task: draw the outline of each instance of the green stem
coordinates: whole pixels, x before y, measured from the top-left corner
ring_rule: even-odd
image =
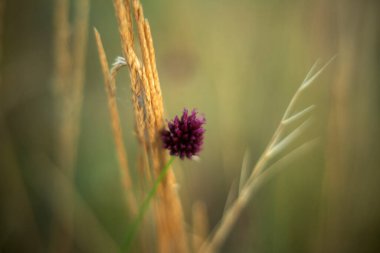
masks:
[[[159,175],[155,181],[153,186],[152,188],[147,195],[139,209],[139,211],[137,216],[130,228],[125,241],[122,246],[122,251],[128,251],[132,244],[134,238],[140,226],[144,216],[148,209],[150,202],[155,195],[157,191],[158,187],[165,177],[169,169],[175,158],[173,155],[165,166],[161,171]]]

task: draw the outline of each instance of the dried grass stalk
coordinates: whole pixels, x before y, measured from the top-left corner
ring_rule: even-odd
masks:
[[[70,10],[69,1],[65,0],[56,0],[55,9],[54,26],[55,30],[54,45],[54,71],[53,86],[58,117],[57,150],[56,149],[58,167],[65,171],[69,178],[73,177],[77,151],[77,143],[79,132],[79,126],[82,103],[85,67],[85,61],[87,48],[89,5],[89,0],[79,0],[75,2],[75,9],[73,29],[73,37],[70,36],[71,29],[71,25],[69,21]],[[72,243],[73,217],[73,208],[72,204],[69,200],[64,210],[53,218],[52,247],[51,251],[63,252],[67,252],[71,251]],[[60,191],[58,199],[68,199],[68,193]],[[73,48],[69,48],[71,40]],[[65,224],[64,226],[59,224]]]
[[[193,235],[192,242],[193,252],[198,252],[202,244],[207,238],[207,236],[209,232],[209,222],[207,214],[207,210],[206,206],[203,202],[199,201],[195,203],[194,204],[192,210],[192,219]]]
[[[225,240],[251,197],[260,189],[262,185],[283,167],[278,165],[292,160],[312,147],[316,140],[309,141],[290,152],[285,155],[272,165],[268,166],[269,162],[282,151],[288,149],[291,145],[304,131],[309,124],[310,120],[309,113],[314,109],[313,105],[297,113],[293,112],[296,104],[305,91],[311,84],[331,62],[336,57],[333,57],[330,61],[323,66],[320,70],[314,73],[317,63],[313,66],[291,100],[283,116],[281,121],[267,146],[250,174],[246,180],[241,175],[241,180],[246,181],[240,184],[240,189],[238,197],[236,199],[225,212],[214,232],[202,246],[200,252],[203,253],[209,253],[218,252],[222,244]],[[285,133],[286,128],[294,121],[307,117],[298,127],[285,137],[282,138]]]
[[[162,148],[159,138],[159,134],[162,129],[163,123],[163,104],[155,60],[153,44],[149,26],[144,17],[142,7],[139,1],[134,0],[132,5],[138,33],[140,47],[142,54],[142,63],[139,61],[133,48],[132,21],[129,15],[130,11],[130,7],[128,3],[121,0],[114,0],[114,6],[118,22],[123,52],[130,71],[132,95],[132,99],[134,107],[138,136],[143,147],[148,150],[153,167],[155,176],[157,176],[162,168],[166,165],[168,158],[166,153]],[[155,210],[157,226],[157,233],[160,252],[188,252],[187,237],[184,227],[183,220],[183,213],[179,198],[175,189],[176,182],[174,174],[170,171],[158,190],[158,194],[160,201],[156,202]]]
[[[134,41],[133,30],[133,25],[132,21],[131,12],[130,6],[131,6],[130,0],[125,0],[124,2],[126,15],[128,27],[128,31],[130,40],[130,46],[133,50]]]
[[[145,19],[144,22],[144,32],[148,49],[149,53],[149,57],[153,78],[155,100],[157,101],[157,105],[152,109],[155,111],[156,119],[157,129],[161,129],[162,127],[163,122],[164,118],[164,110],[162,94],[159,79],[156,63],[155,52],[153,45],[153,41],[152,37],[149,23],[147,19]]]
[[[114,0],[114,6],[118,23],[119,31],[120,34],[123,52],[128,64],[130,72],[131,85],[133,109],[134,109],[136,125],[136,132],[138,140],[141,146],[145,146],[145,128],[144,109],[142,101],[143,93],[142,88],[140,84],[142,78],[143,78],[141,66],[136,55],[133,50],[133,38],[131,26],[131,18],[127,18],[128,14],[130,17],[130,9],[129,5],[124,4],[123,0]]]
[[[76,129],[75,138],[76,140],[78,135],[79,129],[79,120],[81,112],[83,97],[83,91],[85,74],[86,60],[86,56],[88,40],[88,29],[89,7],[89,0],[81,0],[79,1],[75,1],[75,17],[73,30],[72,69],[72,80],[71,95],[73,99],[72,103],[75,108],[76,115],[72,116],[74,121],[73,125],[77,126]],[[72,153],[76,153],[75,149]]]
[[[68,174],[72,175],[71,166],[71,143],[70,124],[65,119],[68,118],[69,112],[62,110],[68,102],[67,90],[70,89],[66,86],[70,83],[71,69],[71,54],[69,46],[70,35],[69,12],[69,1],[65,0],[57,0],[55,5],[54,28],[55,33],[54,42],[54,74],[53,85],[56,107],[58,117],[58,129],[57,156],[59,168],[63,170],[69,170]],[[63,211],[54,213],[52,224],[52,230],[50,243],[49,247],[51,252],[57,251],[62,252],[69,252],[72,245],[72,240],[71,236],[73,228],[72,209],[70,204],[68,204]],[[68,192],[61,192],[57,198],[64,198],[68,196]],[[61,225],[65,223],[65,227]]]
[[[54,78],[53,83],[54,87],[54,91],[57,96],[63,95],[63,94],[67,88],[65,88],[66,85],[70,76],[71,60],[71,55],[69,45],[70,26],[69,21],[69,0],[56,0],[54,14],[54,32],[55,30],[54,39]]]
[[[136,198],[133,193],[133,185],[131,179],[128,163],[127,155],[125,146],[123,141],[123,137],[119,114],[117,106],[115,80],[109,69],[107,59],[101,39],[100,35],[96,29],[94,29],[95,36],[101,65],[104,79],[105,89],[107,94],[108,104],[110,114],[113,133],[117,155],[119,162],[119,166],[127,196],[127,202],[132,212],[132,214],[136,214],[137,208]]]
[[[53,85],[59,119],[58,148],[57,152],[60,167],[70,171],[73,169],[76,158],[76,148],[79,131],[79,122],[83,97],[82,95],[83,91],[85,68],[85,61],[87,49],[88,31],[89,0],[79,0],[75,2],[75,13],[73,31],[73,38],[70,37],[71,26],[69,22],[69,2],[66,0],[57,0],[55,8],[55,27],[54,50],[54,76]],[[74,48],[70,48],[70,42],[72,38]]]
[[[139,41],[142,54],[143,62],[143,66],[145,77],[146,82],[143,82],[144,88],[147,92],[146,96],[149,96],[150,104],[145,104],[147,111],[148,116],[151,121],[152,122],[148,122],[150,128],[148,129],[150,140],[153,143],[157,129],[157,125],[156,121],[159,115],[156,114],[154,108],[157,108],[157,100],[155,92],[154,81],[152,72],[151,63],[149,56],[149,51],[146,36],[145,38],[144,24],[144,20],[145,22],[143,11],[141,5],[138,1],[133,1],[134,16],[136,21],[137,29],[139,37]]]

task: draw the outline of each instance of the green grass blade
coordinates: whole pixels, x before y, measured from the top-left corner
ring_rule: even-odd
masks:
[[[284,120],[283,119],[283,124],[286,126],[300,119],[314,110],[316,106],[315,105],[311,105],[303,110],[297,113],[296,113],[288,118]]]
[[[157,191],[158,187],[165,177],[170,168],[170,167],[173,162],[175,158],[173,155],[165,166],[161,171],[159,175],[155,181],[153,186],[152,188],[147,195],[142,204],[140,207],[139,211],[136,218],[132,224],[127,234],[126,239],[122,246],[122,252],[128,252],[131,246],[132,246],[133,240],[143,220],[144,216],[147,211],[149,206],[152,199],[155,195]]]

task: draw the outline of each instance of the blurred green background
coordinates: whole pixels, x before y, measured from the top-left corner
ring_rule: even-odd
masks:
[[[207,117],[206,140],[200,162],[176,160],[174,168],[187,222],[191,221],[191,209],[194,202],[202,201],[207,205],[210,227],[214,227],[222,215],[228,192],[234,181],[238,180],[244,153],[249,152],[249,164],[252,168],[268,142],[292,96],[313,64],[319,57],[324,63],[337,54],[336,59],[308,91],[298,109],[313,103],[317,105],[312,129],[301,138],[300,143],[319,136],[319,146],[289,164],[282,173],[265,185],[251,201],[222,248],[222,252],[380,252],[380,117],[380,59],[380,8],[378,1],[328,0],[311,1],[209,0],[176,0],[142,1],[146,16],[150,21],[155,47],[167,118],[180,113],[184,107],[197,109]],[[53,219],[68,202],[75,203],[73,252],[111,252],[120,245],[130,220],[124,199],[110,124],[102,76],[92,30],[93,25],[100,31],[110,61],[121,54],[119,36],[112,1],[91,0],[89,36],[86,64],[86,78],[74,184],[70,183],[55,162],[56,122],[52,92],[53,58],[53,0],[16,1],[7,0],[4,14],[0,18],[4,21],[0,96],[0,252],[49,252]],[[133,135],[133,114],[130,99],[128,70],[124,69],[118,77],[117,94],[130,166],[136,168],[136,141]],[[65,188],[71,191],[70,199],[57,199],[56,191]]]

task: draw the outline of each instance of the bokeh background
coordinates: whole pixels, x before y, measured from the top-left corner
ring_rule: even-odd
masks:
[[[207,206],[210,228],[214,227],[222,215],[229,189],[239,177],[244,155],[248,154],[248,164],[252,168],[268,142],[293,94],[317,59],[327,62],[333,55],[338,56],[308,91],[298,108],[313,104],[317,105],[312,128],[300,138],[299,143],[318,137],[318,146],[290,163],[253,198],[225,243],[222,252],[380,252],[380,85],[380,8],[378,1],[332,0],[305,1],[215,0],[176,0],[142,1],[146,16],[150,22],[154,40],[167,117],[180,113],[184,107],[196,108],[207,117],[207,136],[200,162],[176,160],[174,168],[187,222],[191,221],[191,210],[194,202],[201,201]],[[89,37],[85,73],[85,83],[74,182],[70,182],[54,158],[57,125],[52,92],[53,64],[54,0],[19,1],[7,0],[5,10],[0,17],[3,22],[0,99],[0,252],[50,252],[52,224],[62,208],[69,203],[75,203],[73,252],[112,252],[110,248],[120,245],[130,218],[124,200],[109,118],[105,91],[92,30],[94,25],[101,33],[108,56],[112,59],[122,54],[112,1],[91,0]],[[128,70],[124,68],[117,80],[117,95],[130,165],[136,167],[136,142],[133,132],[133,114],[130,99]],[[69,189],[71,198],[58,198],[55,189]]]

